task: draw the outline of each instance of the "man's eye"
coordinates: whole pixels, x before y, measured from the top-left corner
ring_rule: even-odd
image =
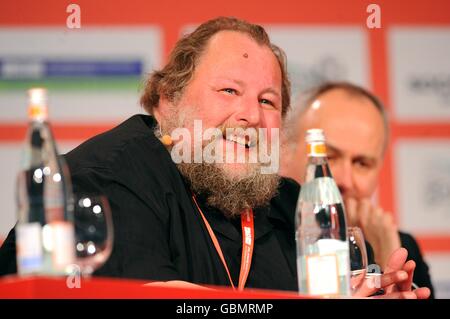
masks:
[[[226,88],[222,89],[222,91],[227,93],[230,94],[237,94],[237,90],[230,88]]]
[[[262,104],[266,104],[272,106],[274,106],[274,103],[271,101],[267,99],[260,99],[260,103]]]
[[[366,169],[371,168],[371,164],[365,161],[356,161],[355,163],[358,167]]]

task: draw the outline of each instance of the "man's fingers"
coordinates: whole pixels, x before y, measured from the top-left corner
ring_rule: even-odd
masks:
[[[395,292],[383,295],[378,296],[374,296],[373,298],[380,299],[416,299],[418,298],[416,294],[414,292],[410,291],[408,292]]]
[[[364,231],[365,228],[366,229],[370,221],[370,213],[372,206],[369,199],[364,199],[359,201],[356,209],[357,209],[360,225]]]
[[[356,200],[352,198],[346,198],[345,201],[345,208],[349,226],[359,226],[359,223],[357,211],[356,209],[357,205]]]
[[[408,279],[408,275],[405,271],[401,270],[399,271],[395,271],[387,273],[385,273],[381,275],[380,282],[382,288],[389,288],[389,286],[402,282],[403,282]]]
[[[406,249],[402,248],[398,248],[400,249],[395,250],[390,257],[388,261],[387,265],[385,269],[385,275],[389,273],[396,272],[402,269],[406,261],[408,253]],[[386,292],[388,293],[392,293],[396,287],[395,285],[390,285],[390,286],[386,288]],[[408,278],[403,279],[399,281],[403,281],[407,279]],[[408,276],[406,272],[405,271],[406,277],[407,277]]]
[[[370,212],[370,224],[382,230],[383,229],[384,229],[383,225],[384,219],[384,212],[381,208],[377,207],[379,208],[372,208]]]
[[[378,282],[379,278],[375,278],[371,277],[370,278],[366,278],[359,286],[357,286],[352,295],[354,297],[368,297],[372,295],[377,292],[380,288],[379,286],[381,286]]]
[[[417,299],[427,299],[429,298],[431,294],[431,290],[429,288],[423,287],[422,288],[418,288],[412,291],[414,292],[417,297]]]
[[[403,267],[403,270],[408,273],[413,272],[416,266],[415,262],[413,261],[415,260],[410,260],[406,262]]]
[[[413,276],[416,265],[414,261],[412,260],[408,260],[403,267],[403,271],[405,271],[408,275],[408,279],[398,285],[399,290],[402,291],[410,291],[411,289],[412,284],[413,280]]]
[[[387,293],[393,293],[393,289],[389,289],[396,284],[402,282],[408,279],[408,275],[405,271],[401,270],[399,271],[395,271],[377,276],[371,276],[363,281],[356,290],[353,295],[355,297],[367,297],[372,295],[378,291],[379,289],[384,288]]]
[[[407,250],[404,248],[400,248],[396,250],[395,250],[390,257],[388,263],[386,267],[385,272],[386,273],[403,269],[403,267],[406,261],[408,254]]]

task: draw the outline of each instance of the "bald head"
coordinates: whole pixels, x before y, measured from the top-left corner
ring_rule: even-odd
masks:
[[[387,138],[383,117],[381,112],[367,97],[349,92],[344,89],[338,88],[326,92],[320,95],[309,104],[306,109],[300,113],[298,125],[302,133],[311,128],[322,128],[325,132],[327,140],[331,145],[338,144],[346,148],[359,148],[361,152],[365,149],[372,156],[382,157],[384,151]]]
[[[300,182],[303,182],[307,158],[306,154],[305,133],[308,128],[320,128],[324,130],[331,171],[344,197],[346,196],[359,198],[370,197],[375,191],[387,141],[387,125],[381,104],[376,106],[373,99],[364,94],[360,94],[358,90],[350,90],[344,87],[337,86],[321,92],[314,96],[291,124],[295,126],[297,133],[293,139],[297,146],[289,166],[283,169],[283,173],[296,179]]]

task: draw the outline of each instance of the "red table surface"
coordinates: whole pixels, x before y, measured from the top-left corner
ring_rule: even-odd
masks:
[[[105,278],[83,278],[81,279],[79,288],[69,288],[66,282],[66,278],[36,277],[24,277],[11,276],[0,279],[0,298],[5,299],[76,299],[80,298],[85,299],[109,299],[113,298],[128,299],[232,299],[303,299],[308,297],[299,295],[295,293],[268,290],[248,289],[242,292],[234,291],[230,288],[216,287],[207,290],[203,289],[144,286],[147,282],[143,281]]]

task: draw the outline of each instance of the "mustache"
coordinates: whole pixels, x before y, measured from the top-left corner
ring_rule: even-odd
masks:
[[[248,148],[255,147],[260,144],[260,134],[258,134],[258,128],[245,126],[238,126],[232,125],[224,124],[217,127],[221,132],[223,139],[238,143],[244,145]]]

